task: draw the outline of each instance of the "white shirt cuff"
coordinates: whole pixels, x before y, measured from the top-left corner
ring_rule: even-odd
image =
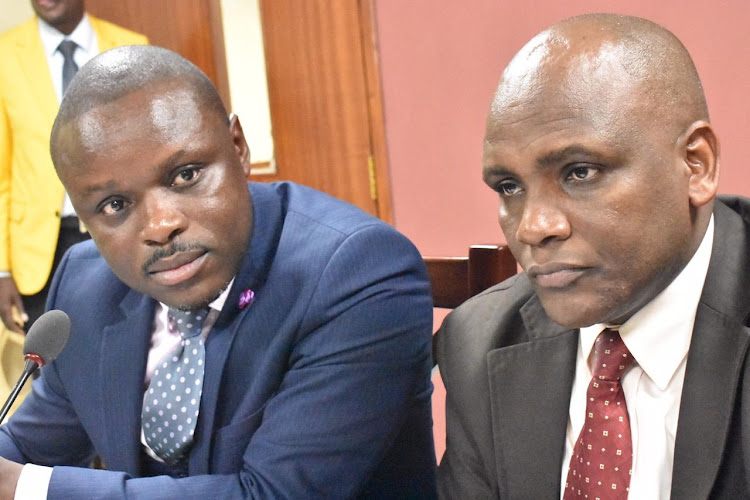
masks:
[[[53,468],[31,464],[27,464],[23,466],[17,485],[15,493],[14,500],[46,500],[47,494]]]

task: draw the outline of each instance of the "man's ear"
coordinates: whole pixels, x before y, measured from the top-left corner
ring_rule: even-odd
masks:
[[[230,112],[229,119],[229,127],[235,149],[239,157],[246,177],[249,179],[251,168],[249,147],[245,138],[239,119],[236,114]]]
[[[718,189],[720,166],[720,148],[718,139],[711,126],[708,122],[701,120],[691,124],[681,138],[681,147],[683,148],[685,165],[688,169],[689,181],[689,194],[691,205],[698,207],[704,206],[715,197]]]

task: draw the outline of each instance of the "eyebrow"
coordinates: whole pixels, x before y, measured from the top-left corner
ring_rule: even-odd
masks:
[[[558,150],[549,152],[536,160],[536,164],[546,169],[554,166],[573,156],[592,156],[596,154],[593,150],[582,145],[578,144],[573,144]],[[499,165],[484,168],[485,176],[489,175],[510,174],[514,173],[509,169]]]
[[[115,189],[117,185],[115,181],[109,181],[104,183],[88,186],[85,190],[84,195],[89,196],[101,191],[109,191]]]
[[[537,163],[544,167],[548,167],[559,163],[569,157],[582,155],[589,156],[593,155],[595,153],[589,148],[587,148],[579,144],[573,144],[558,151],[554,151],[547,154],[538,159]]]
[[[108,181],[103,183],[89,186],[85,189],[85,195],[87,196],[95,194],[101,191],[107,191],[116,190],[118,186],[115,181]],[[161,171],[167,169],[171,169],[171,166],[178,161],[180,157],[184,156],[188,151],[185,149],[179,149],[158,165],[157,168]]]

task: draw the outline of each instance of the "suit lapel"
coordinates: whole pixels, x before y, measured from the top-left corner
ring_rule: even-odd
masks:
[[[530,341],[491,351],[488,355],[488,362],[494,446],[497,463],[497,473],[500,497],[537,498],[553,498],[559,496],[563,455],[578,341],[578,330],[568,330],[552,322],[545,314],[536,295],[520,310],[529,333]]]
[[[733,414],[738,383],[750,339],[750,330],[703,305],[699,305],[698,313],[688,359],[680,409],[675,446],[672,491],[672,498],[708,498],[718,474]]]
[[[36,17],[26,24],[25,36],[21,37],[17,43],[16,57],[25,79],[25,84],[30,90],[38,107],[44,123],[51,125],[54,121],[58,108],[58,103],[47,62],[47,58],[39,36]]]
[[[750,341],[750,329],[745,326],[750,302],[750,290],[744,280],[750,273],[750,263],[745,259],[749,243],[746,237],[746,229],[741,219],[721,203],[717,203],[715,211],[715,227],[714,244],[705,285],[698,308],[687,363],[675,444],[672,498],[708,498],[719,471],[735,408],[737,390]]]
[[[103,330],[100,357],[100,373],[98,379],[102,381],[100,393],[104,415],[102,425],[107,442],[107,450],[102,453],[111,469],[125,471],[135,476],[139,475],[141,415],[147,354],[150,346],[150,337],[153,329],[154,301],[131,290],[120,304],[120,313],[113,323]]]
[[[218,322],[210,332],[206,344],[206,361],[200,407],[199,418],[196,430],[197,439],[193,445],[190,455],[189,464],[189,471],[190,475],[210,474],[210,455],[218,403],[221,396],[220,392],[224,369],[232,343],[242,321],[243,311],[236,320],[229,323]],[[225,307],[231,305],[226,303]]]
[[[206,341],[206,363],[200,407],[200,414],[196,430],[197,439],[191,451],[189,463],[189,475],[210,474],[212,444],[218,403],[221,397],[220,391],[225,367],[234,338],[247,314],[252,314],[252,307],[244,308],[239,305],[240,295],[246,290],[251,289],[257,294],[262,294],[265,281],[275,255],[284,219],[281,196],[270,186],[251,183],[249,187],[253,209],[253,230],[248,250],[243,260],[240,272],[236,276],[222,311]]]

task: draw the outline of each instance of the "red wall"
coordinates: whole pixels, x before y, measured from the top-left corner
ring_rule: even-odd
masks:
[[[480,0],[376,0],[381,70],[396,227],[413,240],[424,255],[464,255],[469,244],[505,241],[496,222],[496,197],[481,181],[481,151],[487,107],[502,70],[519,48],[542,28],[572,15],[594,12],[616,12],[646,17],[672,30],[691,52],[703,80],[713,124],[722,143],[722,192],[750,195],[750,172],[744,165],[743,148],[750,128],[750,44],[747,40],[747,27],[750,23],[750,3],[745,0],[715,0],[711,2],[691,0],[532,0],[522,1]],[[436,446],[439,458],[444,450],[444,389],[435,375],[434,413]],[[442,320],[442,315],[436,314],[436,324]]]
[[[376,0],[378,30],[388,146],[396,227],[412,239],[424,255],[461,255],[470,244],[504,241],[496,221],[496,196],[481,182],[481,148],[487,107],[501,72],[514,53],[538,31],[559,20],[581,13],[609,11],[646,17],[670,29],[683,41],[695,60],[705,85],[712,121],[722,143],[722,192],[750,195],[750,176],[741,151],[750,130],[750,48],[746,31],[750,20],[750,3],[745,0],[716,0],[712,2],[684,0],[598,0],[533,0],[511,2],[498,0]]]

